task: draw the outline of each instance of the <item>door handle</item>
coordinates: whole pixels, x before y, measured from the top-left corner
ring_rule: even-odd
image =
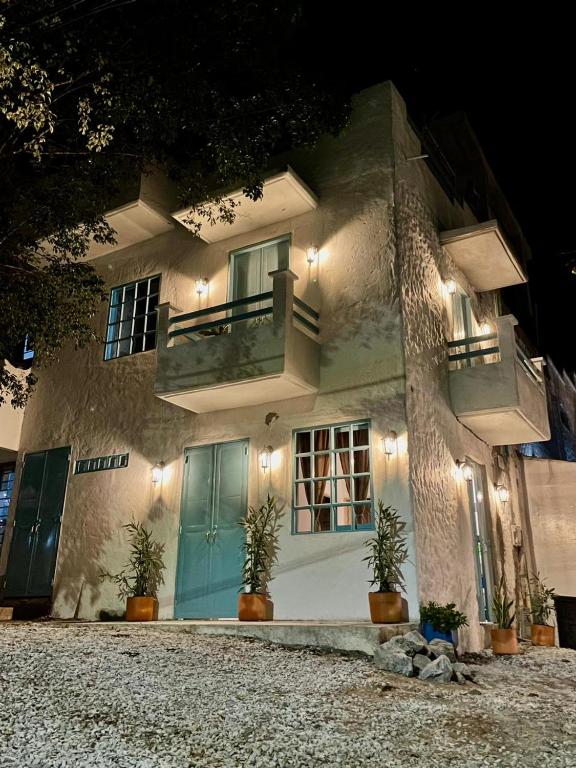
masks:
[[[211,531],[209,530],[208,529],[205,533],[207,544],[210,541]]]
[[[218,526],[215,526],[215,527],[212,532],[212,543],[213,543],[217,535],[218,531]]]

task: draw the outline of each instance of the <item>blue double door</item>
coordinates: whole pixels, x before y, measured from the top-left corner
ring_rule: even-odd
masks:
[[[244,558],[242,548],[244,533],[239,523],[247,508],[248,460],[248,440],[194,447],[185,451],[175,602],[175,618],[231,618],[237,615],[237,604]]]

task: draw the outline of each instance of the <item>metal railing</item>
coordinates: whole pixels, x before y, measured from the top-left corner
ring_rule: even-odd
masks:
[[[501,353],[499,344],[481,347],[479,345],[494,340],[498,340],[498,333],[493,332],[491,333],[454,340],[448,342],[449,354],[448,358],[451,363],[461,362],[462,361],[471,363],[473,361],[481,363],[488,362],[476,359]],[[463,351],[456,351],[452,352],[451,350],[460,350],[464,347]]]

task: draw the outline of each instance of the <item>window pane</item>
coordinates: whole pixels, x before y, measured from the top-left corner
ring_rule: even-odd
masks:
[[[146,297],[148,292],[148,281],[142,281],[137,284],[136,295],[137,299],[141,299],[142,297]]]
[[[370,478],[367,474],[363,476],[354,478],[354,497],[356,501],[366,500],[370,498]]]
[[[148,307],[147,311],[150,313],[151,312],[155,312],[158,305],[158,295],[154,295],[149,298],[148,303]]]
[[[148,299],[144,298],[143,299],[139,299],[136,303],[135,315],[137,316],[144,315],[146,314],[147,308],[147,300]]]
[[[314,493],[314,503],[319,504],[325,504],[330,503],[331,499],[331,484],[329,480],[323,480],[321,481],[316,481],[313,483]]]
[[[119,335],[120,326],[121,325],[117,323],[109,326],[107,334],[107,341],[113,341],[117,339]]]
[[[368,425],[363,424],[361,425],[355,425],[353,428],[353,446],[365,446],[369,445],[369,432]]]
[[[132,319],[123,321],[120,325],[120,338],[124,339],[130,336],[132,332]]]
[[[336,523],[338,527],[352,527],[352,522],[353,518],[352,513],[352,508],[348,506],[338,506],[337,509],[337,519]]]
[[[144,339],[143,335],[132,336],[132,354],[143,351]]]
[[[156,329],[156,325],[157,317],[156,313],[152,313],[147,316],[146,323],[146,327],[147,331],[153,331]]]
[[[109,323],[114,323],[119,322],[120,318],[120,309],[122,309],[118,306],[111,306],[109,316]]]
[[[155,332],[145,334],[145,343],[144,347],[146,351],[154,349],[156,344],[156,336]]]
[[[334,430],[335,438],[335,448],[348,448],[350,445],[350,428],[347,426],[343,427],[339,427]]]
[[[159,293],[160,279],[159,275],[150,280],[149,291],[149,295],[157,294]]]
[[[131,340],[132,339],[128,338],[123,340],[118,343],[118,356],[124,356],[130,354],[131,344]]]
[[[117,288],[112,290],[111,295],[111,306],[115,306],[120,304],[122,300],[122,294],[123,288]]]
[[[308,456],[301,456],[296,458],[296,479],[305,479],[311,477],[311,458]]]
[[[303,453],[310,453],[311,447],[310,436],[310,432],[298,432],[296,438],[296,451],[298,454]]]
[[[311,493],[311,487],[309,482],[302,483],[296,483],[296,492],[295,505],[299,507],[304,506],[310,503],[312,498]]]
[[[314,532],[325,531],[329,531],[331,528],[331,510],[328,506],[328,508],[314,508]]]
[[[369,472],[370,468],[369,451],[367,450],[354,451],[353,455],[354,467],[353,471],[357,474],[358,473]]]
[[[310,509],[301,509],[297,510],[296,517],[296,531],[300,533],[308,532],[312,532],[311,513]]]
[[[316,454],[314,457],[314,477],[327,477],[331,474],[330,459],[330,453],[324,453],[322,454]]]
[[[335,480],[336,494],[336,501],[341,502],[346,502],[351,501],[350,492],[350,486],[351,482],[349,478],[339,478]]]
[[[350,453],[346,451],[335,453],[335,459],[336,465],[335,469],[336,475],[345,475],[351,473],[350,457]]]
[[[372,514],[370,505],[357,505],[354,507],[355,513],[355,522],[356,526],[367,526],[372,525]]]
[[[314,451],[326,451],[329,447],[329,443],[330,429],[322,429],[320,430],[315,430],[314,435]]]
[[[135,318],[133,330],[135,335],[140,335],[144,333],[145,328],[146,316]]]

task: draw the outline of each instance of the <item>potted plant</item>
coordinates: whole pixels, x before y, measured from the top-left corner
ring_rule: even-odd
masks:
[[[516,654],[518,650],[516,631],[512,626],[515,618],[515,613],[511,612],[513,605],[513,600],[508,600],[507,586],[504,572],[501,578],[499,584],[494,586],[494,594],[492,602],[494,617],[497,628],[491,629],[492,651],[497,655],[509,655]]]
[[[162,558],[165,546],[152,539],[152,534],[140,523],[134,521],[124,526],[129,532],[130,554],[127,564],[118,574],[103,573],[102,576],[111,580],[117,584],[119,597],[126,598],[126,621],[149,621],[156,620],[158,616],[158,607],[157,592],[158,588],[163,582],[163,572],[165,568]]]
[[[277,561],[278,545],[279,517],[275,498],[268,495],[266,503],[257,508],[249,507],[248,513],[239,523],[245,530],[246,536],[242,547],[245,557],[243,572],[243,583],[238,605],[238,617],[240,621],[264,621],[273,619],[273,604],[269,597],[268,585],[272,578],[271,571]]]
[[[466,615],[456,610],[455,603],[449,603],[444,606],[432,601],[420,607],[420,618],[422,634],[428,642],[436,638],[451,642],[456,649],[458,645],[458,629],[463,626],[467,626],[468,623]]]
[[[555,646],[555,627],[548,622],[554,610],[554,606],[553,602],[555,595],[555,590],[552,588],[548,588],[538,574],[529,579],[532,624],[531,627],[531,640],[533,645],[540,646]]]
[[[405,530],[406,524],[401,520],[397,511],[390,506],[385,507],[380,499],[376,515],[375,535],[364,543],[371,553],[365,559],[374,576],[369,582],[371,586],[378,585],[377,591],[369,593],[369,603],[372,623],[401,623],[403,618],[401,590],[405,589],[401,567],[408,559]]]

